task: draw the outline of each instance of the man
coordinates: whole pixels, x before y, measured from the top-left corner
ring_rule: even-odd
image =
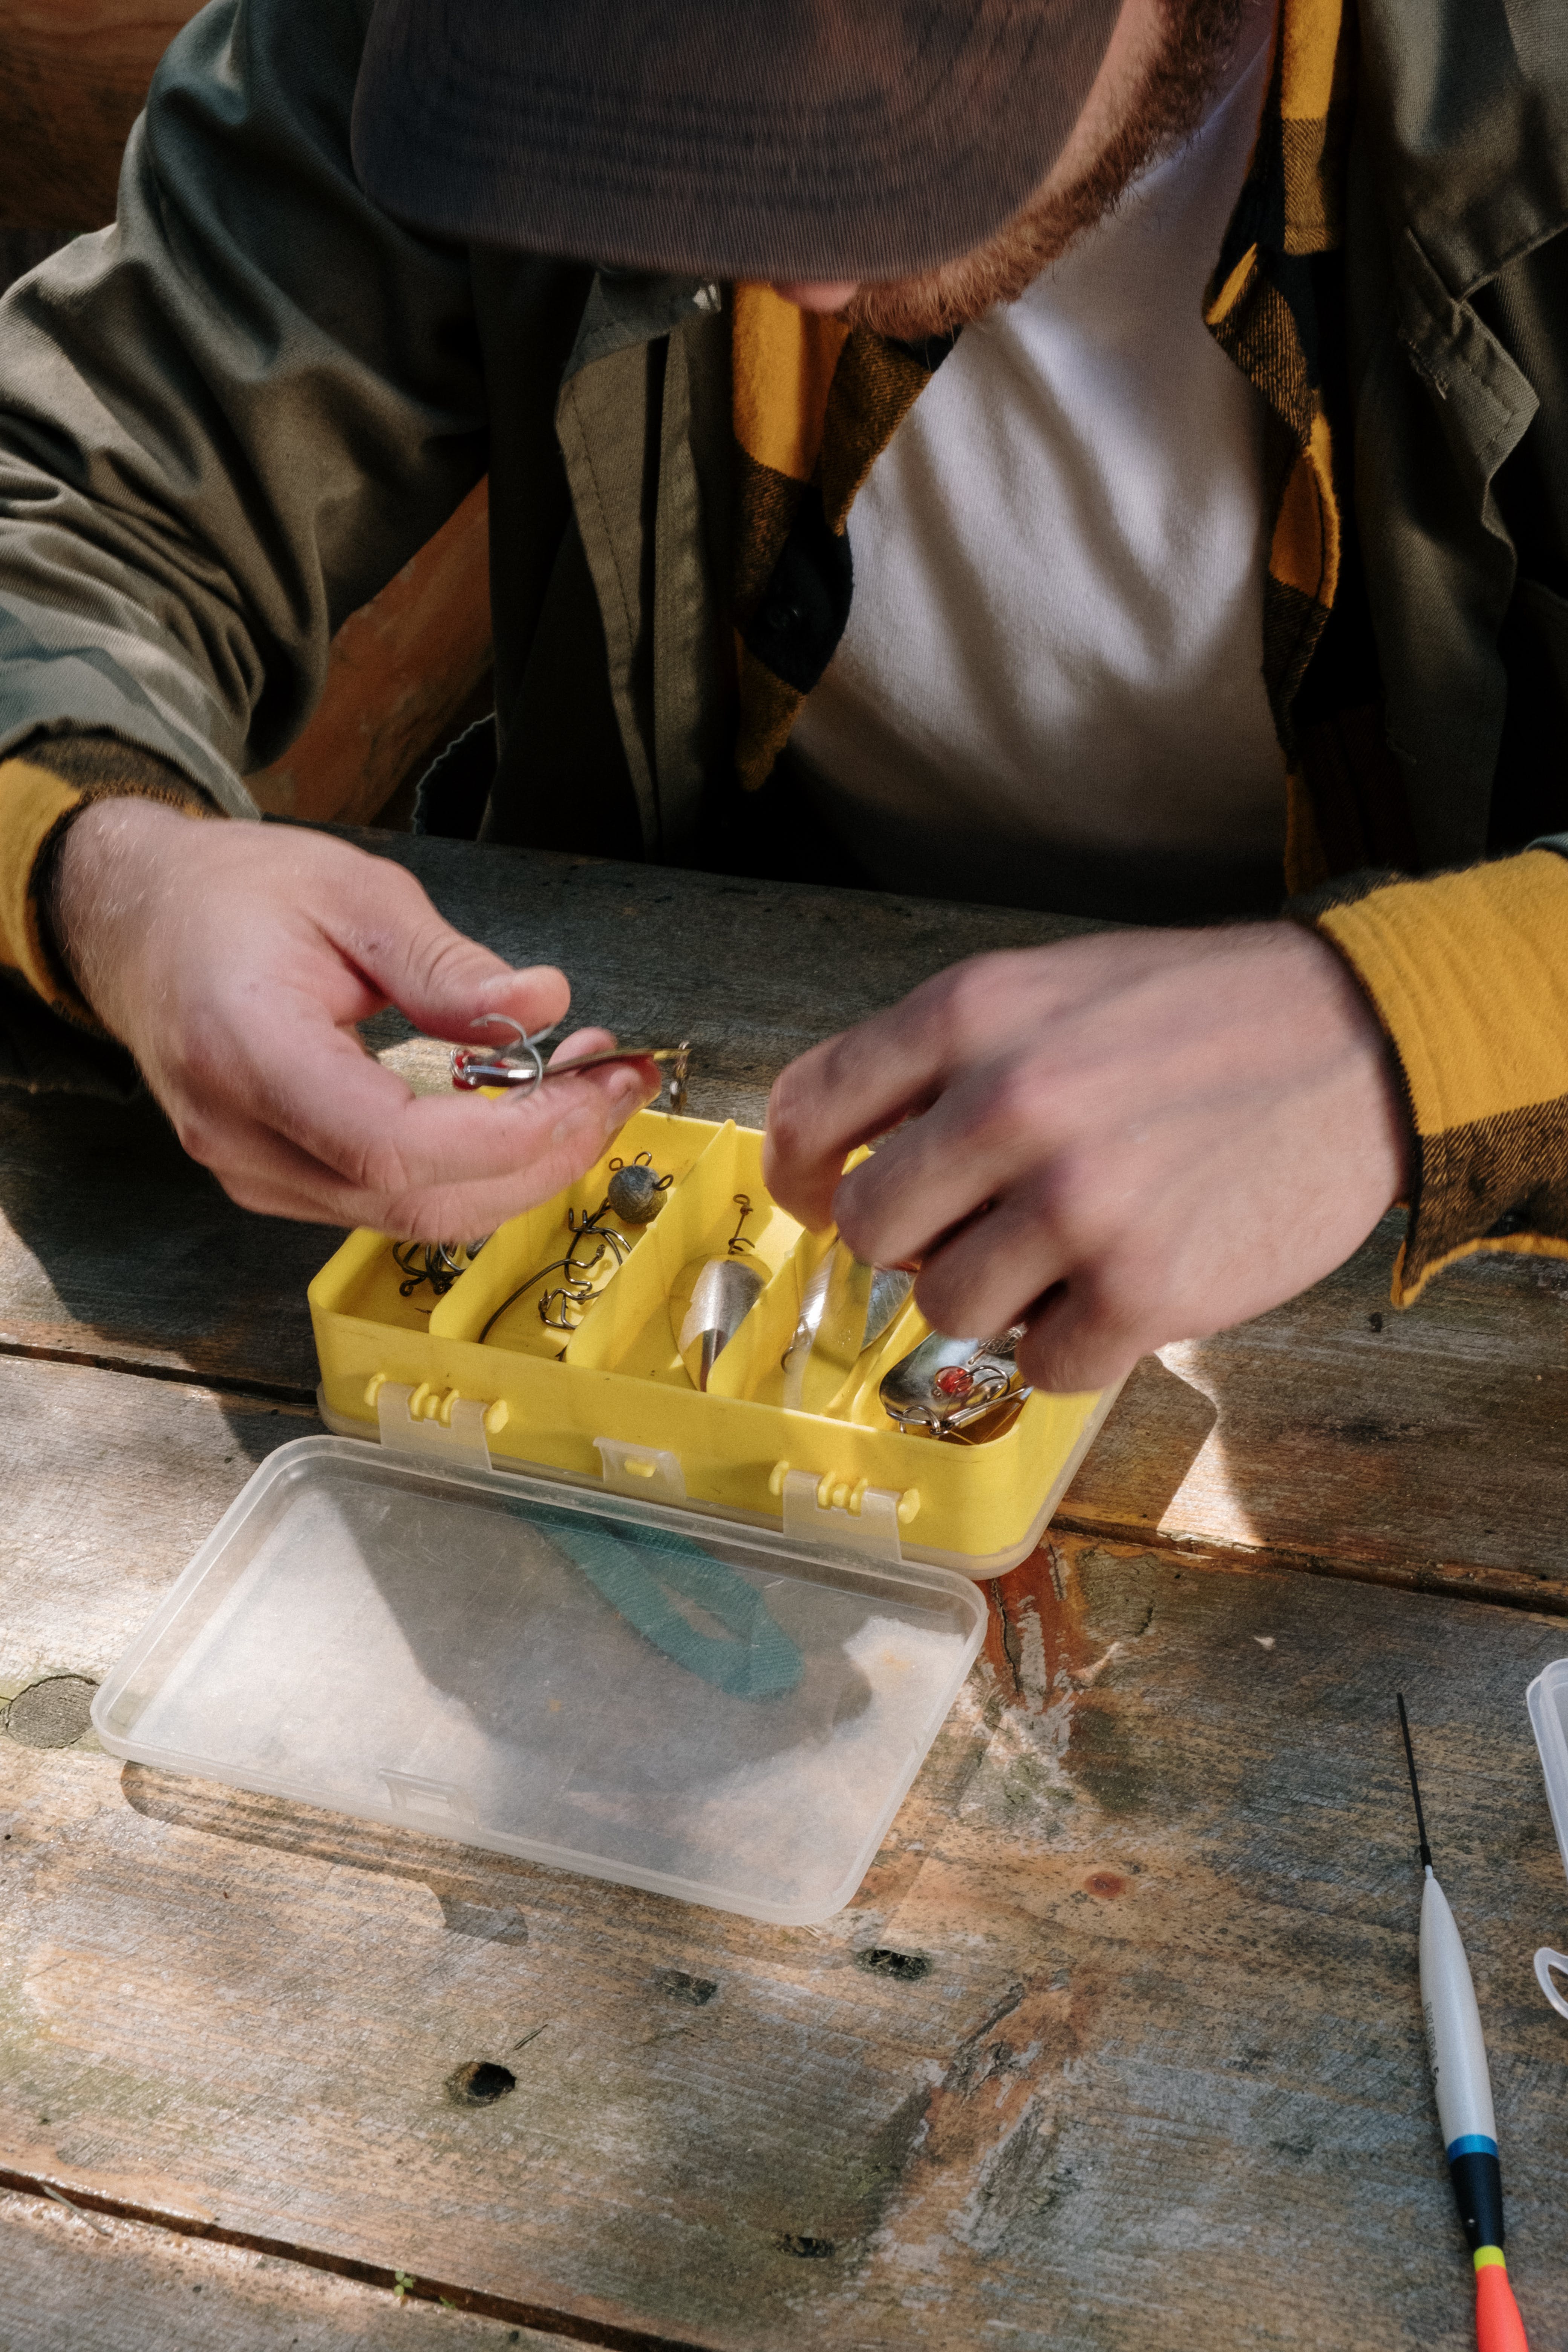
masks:
[[[1547,0],[1365,0],[1359,28],[1326,0],[564,0],[498,9],[459,0],[215,0],[170,51],[127,159],[118,230],[71,247],[12,297],[0,342],[1,920],[19,1056],[128,1045],[188,1146],[248,1206],[426,1234],[486,1229],[590,1165],[651,1074],[601,1070],[524,1105],[416,1101],[359,1052],[350,1025],[385,1001],[456,1039],[490,1010],[538,1026],[566,1009],[559,973],[510,971],[442,925],[405,875],[321,837],[191,820],[203,806],[246,814],[240,772],[276,755],[307,715],[334,623],[386,578],[489,467],[494,521],[499,751],[482,835],[745,870],[819,872],[1161,922],[963,967],[787,1071],[772,1104],[770,1181],[785,1203],[882,1263],[920,1263],[920,1305],[950,1331],[1029,1321],[1021,1362],[1049,1387],[1099,1385],[1151,1347],[1258,1312],[1330,1270],[1402,1195],[1413,1208],[1396,1297],[1465,1249],[1568,1249],[1568,864],[1531,839],[1564,822],[1561,703],[1568,671],[1568,22]],[[846,1150],[898,1125],[869,1162],[840,1181]]]

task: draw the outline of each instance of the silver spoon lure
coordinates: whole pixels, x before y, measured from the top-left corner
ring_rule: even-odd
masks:
[[[837,1240],[807,1283],[795,1335],[782,1360],[785,1376],[783,1402],[787,1410],[822,1411],[863,1355],[885,1335],[910,1294],[915,1277],[905,1270],[875,1267],[857,1259],[845,1242]]]
[[[1026,1327],[1016,1326],[994,1339],[953,1338],[933,1332],[885,1375],[879,1389],[879,1401],[894,1423],[905,1433],[929,1433],[939,1437],[958,1435],[1005,1402],[1022,1402],[1033,1391],[1020,1380],[1014,1352]]]
[[[700,1391],[706,1392],[714,1362],[763,1292],[768,1278],[765,1269],[745,1257],[729,1256],[708,1260],[698,1276],[678,1339],[679,1350]]]

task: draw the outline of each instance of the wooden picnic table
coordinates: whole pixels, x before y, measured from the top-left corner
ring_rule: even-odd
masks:
[[[1418,1884],[1393,1696],[1409,1696],[1440,1864],[1474,1964],[1498,2095],[1513,2279],[1537,2347],[1568,2343],[1562,2027],[1534,1990],[1530,1955],[1568,1930],[1568,1901],[1523,1706],[1525,1685],[1568,1641],[1568,1466],[1563,1405],[1568,1267],[1506,1256],[1459,1266],[1405,1316],[1386,1306],[1395,1220],[1312,1294],[1224,1338],[1167,1349],[1133,1377],[1036,1557],[993,1587],[987,1646],[857,1898],[826,1927],[781,1930],[446,1843],[111,1760],[84,1727],[91,1690],[262,1457],[317,1426],[305,1286],[335,1237],[236,1211],[145,1107],[9,1096],[0,1108],[0,2341],[23,2352],[506,2342],[772,2352],[989,2346],[1084,2352],[1470,2344],[1470,2278],[1443,2169],[1415,1977]],[[560,961],[584,1017],[695,1038],[694,1111],[754,1120],[784,1061],[966,951],[1060,935],[1052,919],[386,836],[359,837],[417,871],[446,914],[512,957]],[[516,2088],[477,2106],[452,2087],[471,2061],[507,2066]],[[429,1055],[387,1018],[372,1042],[417,1078]]]

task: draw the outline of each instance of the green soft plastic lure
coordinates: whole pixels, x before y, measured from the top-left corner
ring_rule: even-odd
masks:
[[[801,1650],[774,1621],[759,1589],[685,1538],[658,1528],[636,1527],[533,1505],[520,1514],[546,1531],[612,1607],[671,1661],[731,1696],[755,1699],[781,1695],[796,1688],[805,1669]],[[700,1633],[671,1600],[671,1593],[698,1605],[725,1626],[727,1638]]]

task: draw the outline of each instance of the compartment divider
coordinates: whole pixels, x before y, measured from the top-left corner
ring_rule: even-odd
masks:
[[[690,1381],[678,1353],[679,1322],[672,1298],[685,1271],[700,1259],[725,1256],[738,1225],[752,1247],[743,1255],[762,1269],[774,1264],[774,1254],[792,1245],[800,1228],[770,1201],[762,1184],[760,1139],[727,1121],[674,1187],[646,1243],[588,1310],[567,1349],[564,1360],[572,1366],[627,1372],[683,1386]],[[744,1194],[756,1205],[742,1220],[735,1196]],[[730,1350],[714,1366],[717,1376]],[[710,1392],[721,1392],[716,1376]]]
[[[437,1339],[476,1340],[510,1292],[539,1268],[564,1255],[574,1238],[565,1222],[568,1207],[578,1216],[591,1215],[606,1198],[612,1160],[628,1160],[648,1150],[657,1167],[668,1157],[671,1123],[660,1114],[644,1110],[629,1120],[614,1145],[574,1186],[502,1224],[430,1316],[430,1333]],[[631,1246],[627,1259],[606,1276],[603,1265],[595,1269],[599,1287],[578,1326],[578,1332],[641,1254],[643,1244],[670,1213],[675,1192],[722,1131],[705,1122],[686,1122],[670,1194],[659,1217],[645,1227],[613,1224]],[[487,1343],[531,1356],[556,1359],[570,1343],[566,1333],[539,1319],[533,1286],[505,1312]]]
[[[881,1340],[858,1361],[825,1410],[825,1417],[863,1427],[880,1428],[889,1425],[879,1394],[881,1381],[899,1360],[921,1343],[931,1328],[910,1297],[891,1324]]]
[[[806,1286],[835,1238],[831,1233],[813,1233],[798,1229],[795,1245],[728,1349],[716,1360],[708,1392],[779,1406],[784,1383],[782,1359],[797,1325]]]

